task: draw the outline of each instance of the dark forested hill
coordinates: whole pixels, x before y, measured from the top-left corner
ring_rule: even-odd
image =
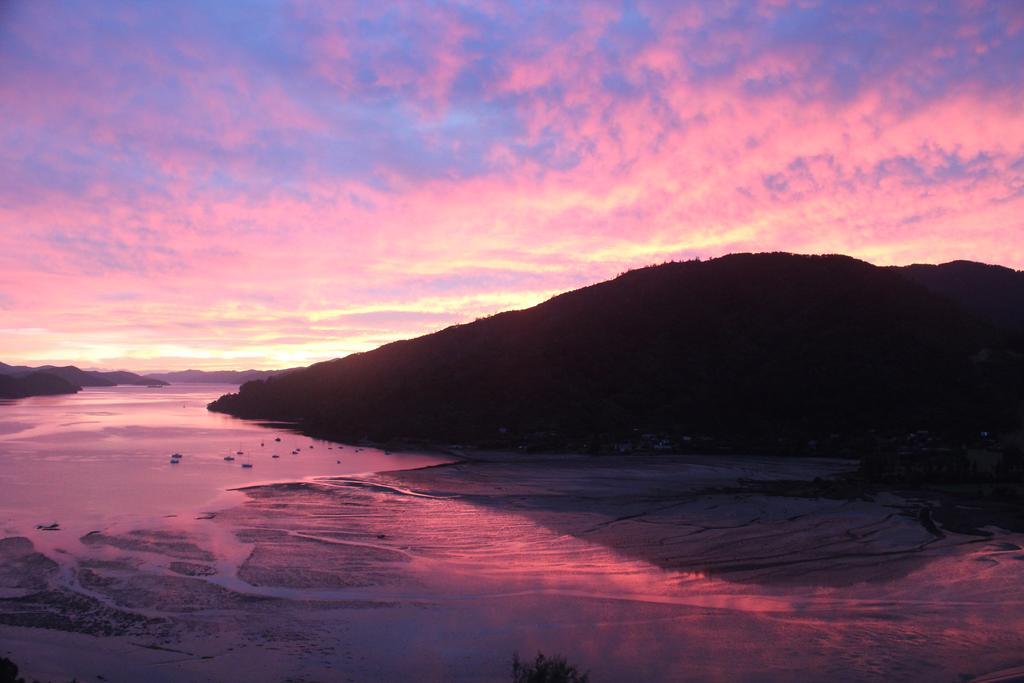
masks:
[[[41,372],[35,372],[19,376],[12,376],[0,374],[0,398],[23,398],[31,396],[75,393],[79,391],[80,387],[54,375]]]
[[[563,294],[530,309],[508,312],[263,381],[251,382],[210,404],[210,409],[249,418],[300,419],[308,430],[349,438],[402,436],[444,440],[485,439],[494,434],[613,435],[639,429],[680,433],[770,435],[882,429],[931,429],[954,433],[1011,424],[1020,390],[1020,362],[1003,351],[1005,331],[893,269],[881,268],[843,256],[798,256],[787,254],[739,254],[702,262],[671,263],[630,272],[610,281]]]
[[[918,264],[897,268],[900,272],[934,292],[947,296],[978,315],[999,325],[1024,333],[1024,272],[1002,267],[967,261],[955,261],[939,265],[924,265]]]

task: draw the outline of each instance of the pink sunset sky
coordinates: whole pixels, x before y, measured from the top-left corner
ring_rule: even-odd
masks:
[[[336,357],[506,309],[529,306],[559,293],[650,263],[747,251],[842,252],[881,265],[964,258],[1024,268],[1024,2],[588,2],[584,3],[40,2],[9,0],[0,5],[0,360],[10,363],[72,362],[84,367],[143,369],[286,367]]]

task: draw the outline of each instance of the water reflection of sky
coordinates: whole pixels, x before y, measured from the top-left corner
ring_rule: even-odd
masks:
[[[206,403],[236,387],[215,385],[174,385],[158,389],[139,387],[89,388],[76,395],[24,399],[0,405],[0,491],[0,526],[22,528],[28,524],[60,522],[62,526],[100,525],[118,519],[193,512],[217,501],[228,488],[269,481],[298,480],[321,475],[348,474],[419,466],[439,462],[435,457],[416,454],[386,454],[376,449],[337,445],[207,411]],[[170,454],[183,453],[180,465],[170,465]],[[246,452],[231,463],[224,456],[239,450]],[[252,462],[252,469],[242,468],[242,462]]]
[[[952,674],[984,673],[1012,665],[1024,632],[1024,598],[1018,585],[1022,551],[1013,543],[950,536],[944,550],[912,571],[887,579],[828,586],[741,582],[701,572],[668,570],[534,520],[530,515],[478,505],[463,497],[410,497],[365,488],[337,493],[287,491],[253,501],[220,517],[204,540],[218,557],[244,560],[252,546],[216,527],[274,530],[291,536],[267,542],[301,578],[304,568],[338,573],[353,580],[352,587],[249,586],[234,576],[229,562],[212,581],[231,590],[292,600],[375,601],[414,608],[360,612],[359,622],[373,660],[398,641],[404,664],[388,664],[405,675],[432,662],[438,669],[425,679],[447,680],[446,664],[488,658],[482,669],[497,678],[505,672],[492,664],[497,653],[561,652],[595,673],[595,680],[896,680],[953,680]],[[352,545],[399,549],[407,557],[366,562],[346,554],[345,547]]]

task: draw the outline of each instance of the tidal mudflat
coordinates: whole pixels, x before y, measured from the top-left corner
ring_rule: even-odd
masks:
[[[40,532],[0,541],[0,654],[16,658],[28,674],[43,679],[167,680],[506,680],[513,651],[563,653],[596,680],[968,680],[1024,666],[1024,597],[1018,580],[1024,567],[1023,536],[994,526],[956,531],[924,512],[937,502],[904,491],[855,496],[802,494],[788,482],[834,479],[855,466],[849,461],[707,456],[606,457],[470,454],[470,459],[437,467],[243,487],[244,502],[201,514],[154,519],[147,525],[116,523],[40,553]]]

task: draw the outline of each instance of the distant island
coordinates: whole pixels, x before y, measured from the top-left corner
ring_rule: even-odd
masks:
[[[208,409],[248,418],[298,421],[307,432],[344,439],[403,440],[520,449],[558,448],[597,452],[633,449],[805,453],[893,450],[913,433],[932,447],[965,444],[1018,432],[1024,390],[1024,274],[980,263],[957,262],[936,266],[879,267],[843,255],[809,256],[772,253],[732,255],[705,261],[675,262],[628,272],[615,279],[561,295],[527,310],[511,311],[275,377],[251,382],[211,403]]]
[[[122,371],[86,371],[74,366],[59,366],[46,365],[37,367],[15,366],[0,362],[0,398],[23,398],[31,396],[76,393],[84,387],[101,387],[121,385],[154,386],[164,386],[168,383],[158,379],[144,377],[132,372]]]

